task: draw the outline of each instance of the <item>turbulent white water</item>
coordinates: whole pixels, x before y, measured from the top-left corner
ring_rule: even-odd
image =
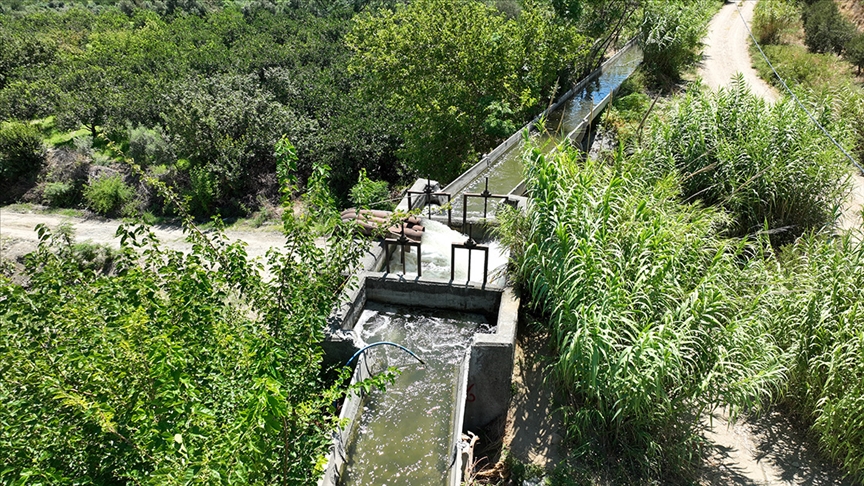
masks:
[[[456,378],[465,353],[475,332],[492,330],[484,317],[475,314],[444,312],[368,303],[358,322],[362,327],[362,337],[366,342],[390,341],[404,345],[422,358],[426,364],[422,365],[402,350],[387,346],[372,348],[366,352],[367,361],[374,370],[394,365],[402,372],[385,391],[374,390],[364,398],[361,416],[347,449],[346,468],[340,486],[386,486],[443,485],[452,463],[451,440],[455,417]]]
[[[451,243],[463,244],[468,239],[467,235],[458,232],[439,222],[426,219],[421,222],[426,229],[421,241],[422,276],[449,279],[450,275]],[[489,247],[489,280],[500,274],[507,262],[508,256],[506,250],[496,241],[483,244]],[[403,272],[400,252],[395,250],[390,261],[390,270],[394,273],[403,273],[414,276],[417,272],[417,261],[416,248],[412,248],[410,256],[406,251],[405,260],[405,266],[407,271]],[[468,280],[468,250],[457,248],[455,256],[456,264],[454,276],[454,282],[464,282]],[[471,252],[471,282],[483,282],[483,267],[484,253],[476,250]]]

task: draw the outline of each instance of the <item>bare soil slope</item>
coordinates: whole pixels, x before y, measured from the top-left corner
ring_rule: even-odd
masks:
[[[864,32],[864,1],[860,0],[836,0],[838,6],[841,12],[858,27],[858,30]]]

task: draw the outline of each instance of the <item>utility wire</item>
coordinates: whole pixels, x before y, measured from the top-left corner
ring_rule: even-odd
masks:
[[[797,104],[807,115],[814,124],[819,127],[822,131],[831,141],[852,163],[864,176],[864,169],[834,138],[815,118],[795,94],[788,86],[784,80],[776,70],[762,49],[751,30],[736,2],[735,7],[743,23],[751,38],[761,55],[790,96],[795,100]]]

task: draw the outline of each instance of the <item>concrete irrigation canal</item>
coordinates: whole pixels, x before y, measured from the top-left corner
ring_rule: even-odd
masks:
[[[434,181],[418,180],[400,204],[402,210],[423,208],[425,230],[420,241],[391,237],[372,244],[357,287],[331,317],[324,348],[330,363],[355,363],[354,383],[393,366],[402,372],[386,390],[351,394],[342,405],[340,416],[344,425],[334,436],[333,445],[321,486],[378,485],[459,485],[473,443],[468,437],[508,411],[519,302],[506,282],[507,255],[488,233],[498,204],[526,205],[521,156],[524,131],[530,131],[544,151],[549,151],[566,139],[587,149],[592,138],[592,125],[622,83],[635,70],[643,56],[632,41],[545,112],[547,131],[538,133],[532,122],[486,156],[481,161],[443,189]],[[446,200],[454,202],[450,211],[439,209]]]

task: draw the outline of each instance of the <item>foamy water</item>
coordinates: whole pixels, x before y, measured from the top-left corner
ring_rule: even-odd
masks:
[[[464,244],[469,237],[450,228],[446,225],[433,220],[422,220],[421,224],[426,228],[421,240],[422,256],[422,276],[449,279],[450,275],[451,248],[452,243]],[[484,245],[489,247],[489,280],[500,274],[507,262],[508,256],[506,251],[496,240]],[[406,252],[405,259],[406,272],[403,272],[400,251],[394,251],[390,261],[390,269],[392,273],[404,273],[408,275],[417,275],[417,261],[416,248],[411,248],[411,255]],[[463,282],[468,281],[468,249],[457,249],[455,255],[455,263],[454,282]],[[471,254],[471,282],[483,282],[483,274],[484,252],[475,250]]]

